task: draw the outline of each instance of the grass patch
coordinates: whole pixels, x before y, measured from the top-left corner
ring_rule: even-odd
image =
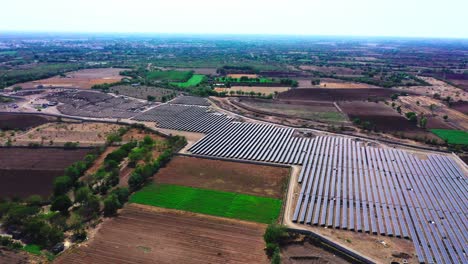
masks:
[[[184,82],[174,82],[170,84],[173,85],[177,86],[181,88],[185,88],[197,86],[199,84],[204,80],[205,76],[200,74],[194,74],[191,78]]]
[[[181,210],[211,215],[264,223],[273,223],[278,217],[280,212],[282,201],[277,199],[227,192],[218,191],[188,187],[166,184],[152,184],[145,187],[140,191],[131,196],[130,202],[154,206]]]
[[[17,51],[2,51],[1,50],[0,55],[13,56],[17,55]]]
[[[168,71],[154,71],[150,72],[147,74],[147,78],[153,80],[160,80],[179,81],[184,82],[188,80],[193,76],[193,72],[189,71],[179,71],[172,70]]]
[[[468,133],[465,131],[458,130],[438,129],[431,129],[431,132],[435,134],[442,139],[446,141],[450,144],[467,145],[468,145]]]
[[[35,255],[42,255],[41,248],[37,245],[33,244],[29,244],[23,247],[24,252],[25,251]]]

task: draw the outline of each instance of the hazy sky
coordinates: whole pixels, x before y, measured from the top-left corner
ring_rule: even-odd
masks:
[[[468,38],[468,0],[289,0],[285,1],[271,0],[240,0],[234,1],[216,0],[46,0],[1,0],[0,31],[95,32],[122,32],[191,33],[258,34],[327,35],[394,36],[429,37],[447,37]]]

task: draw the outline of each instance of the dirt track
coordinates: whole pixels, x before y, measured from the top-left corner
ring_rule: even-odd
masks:
[[[82,245],[78,248],[70,250],[57,259],[55,263],[170,263],[269,263],[263,250],[264,244],[262,237],[266,225],[250,223],[171,210],[130,204],[125,207],[118,217],[106,220],[95,236],[87,243]]]

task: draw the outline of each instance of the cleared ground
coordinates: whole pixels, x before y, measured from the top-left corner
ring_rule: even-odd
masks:
[[[277,101],[257,99],[239,98],[237,105],[252,111],[267,114],[283,116],[288,116],[292,118],[298,118],[311,120],[325,122],[341,122],[346,121],[346,116],[341,113],[331,102],[311,102],[305,103],[290,101]]]
[[[93,85],[118,82],[123,78],[119,73],[126,69],[116,68],[99,68],[95,69],[87,69],[66,73],[65,77],[57,76],[45,79],[34,81],[18,84],[20,86],[24,89],[25,88],[36,88],[41,85],[45,88],[54,87],[77,88],[86,89],[90,89]]]
[[[26,197],[35,194],[47,196],[52,192],[52,183],[55,177],[60,176],[66,167],[79,160],[82,160],[86,154],[90,152],[90,149],[67,150],[57,148],[55,149],[49,148],[45,149],[11,148],[0,148],[0,197]]]
[[[120,125],[104,123],[93,123],[87,122],[85,123],[49,123],[32,129],[26,133],[14,137],[15,145],[24,145],[30,143],[40,143],[44,145],[51,145],[62,146],[66,142],[79,142],[79,146],[90,146],[103,145],[106,141],[107,136],[111,133],[117,132],[122,126]]]
[[[177,93],[173,90],[163,88],[144,86],[119,85],[121,86],[114,86],[109,89],[109,91],[116,94],[128,96],[141,99],[147,100],[149,95],[155,97],[155,101],[162,101],[162,97]]]
[[[455,103],[460,100],[468,101],[468,92],[444,82],[436,79],[432,77],[428,77],[418,76],[418,77],[430,84],[432,86],[422,86],[404,87],[400,87],[399,89],[419,94],[420,95],[425,95],[431,97],[435,94],[439,94],[441,98],[445,98],[449,95]]]
[[[319,78],[320,80],[320,84],[318,85],[312,85],[311,81],[313,80],[311,79],[301,79],[297,80],[299,85],[298,88],[324,88],[333,89],[340,88],[357,89],[378,88],[377,86],[372,85],[364,83],[352,82],[345,81],[337,79],[329,78]]]
[[[391,95],[402,91],[391,89],[378,88],[358,89],[349,89],[343,88],[339,89],[317,88],[313,89],[305,88],[301,88],[299,89],[291,89],[286,92],[279,94],[278,98],[287,100],[320,101],[360,101],[372,99],[372,100],[385,99],[389,99]]]
[[[0,130],[23,130],[49,122],[48,118],[43,116],[31,114],[24,114],[2,113],[0,116]]]
[[[71,249],[57,259],[55,263],[156,263],[269,263],[263,250],[264,244],[262,236],[265,229],[265,225],[244,222],[166,209],[130,204],[121,211],[118,217],[107,220],[90,241],[75,249]]]
[[[259,165],[235,162],[223,161],[190,157],[179,156],[172,159],[170,163],[164,168],[159,171],[155,178],[155,183],[172,184],[201,188],[240,193],[281,199],[283,196],[283,189],[287,182],[289,172],[288,168]]]

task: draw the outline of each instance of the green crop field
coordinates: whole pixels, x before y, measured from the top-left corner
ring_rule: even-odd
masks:
[[[184,82],[188,80],[192,77],[193,73],[194,72],[188,71],[179,71],[172,70],[168,71],[154,71],[150,72],[147,74],[147,78],[153,80],[163,80],[176,81],[180,81]]]
[[[194,74],[191,78],[184,82],[174,82],[170,84],[177,86],[181,88],[185,88],[192,87],[196,86],[204,80],[205,76],[201,74]]]
[[[0,54],[1,55],[15,56],[17,53],[17,51],[1,51]]]
[[[468,145],[468,133],[464,131],[458,130],[437,129],[431,129],[431,132],[435,134],[439,137],[446,141],[450,144],[453,144]]]
[[[140,191],[131,196],[130,202],[154,206],[181,210],[223,217],[232,218],[263,223],[271,223],[278,218],[281,208],[282,201],[277,199],[241,194],[203,189],[173,185],[165,184],[152,184],[145,187]]]

